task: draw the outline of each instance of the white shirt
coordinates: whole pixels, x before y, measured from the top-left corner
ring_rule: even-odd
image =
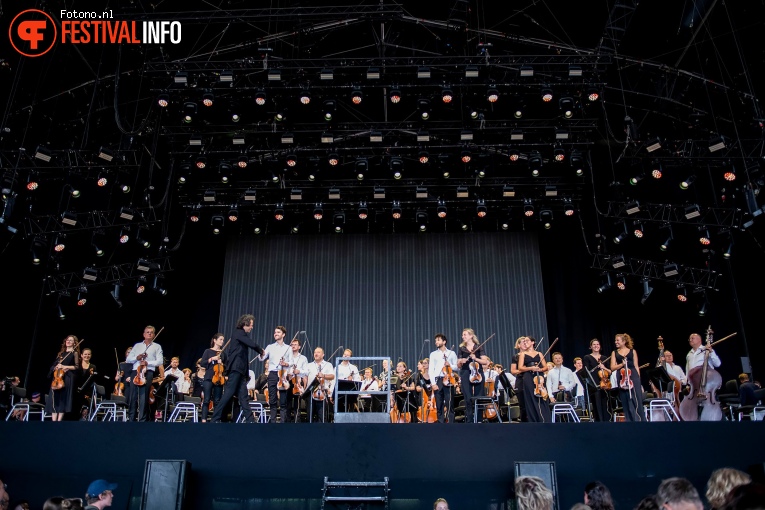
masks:
[[[252,369],[248,371],[249,378],[246,387],[247,390],[254,390],[256,386],[256,382],[257,380]]]
[[[312,382],[316,377],[319,372],[320,372],[326,375],[334,375],[334,371],[332,365],[326,361],[322,361],[319,365],[314,361],[307,364],[308,370],[308,379]],[[329,392],[331,389],[331,381],[326,381],[326,388]]]
[[[686,384],[686,376],[683,371],[682,368],[675,364],[665,363],[665,367],[668,375],[673,376],[679,380],[682,384]]]
[[[559,367],[555,366],[547,372],[547,388],[548,394],[553,395],[562,390],[558,390],[559,383],[563,385],[565,389],[562,391],[568,391],[570,392],[576,387],[577,383],[576,377],[571,370],[563,366]]]
[[[178,383],[184,380],[184,375],[181,369],[177,368],[171,368],[165,371],[165,376],[170,375],[177,377],[176,381],[172,382],[175,386],[175,391],[180,393]]]
[[[360,391],[378,391],[379,388],[377,380],[374,377],[369,380],[365,380],[367,379],[361,381],[361,386]],[[360,397],[363,398],[371,398],[371,395],[367,394],[361,394]]]
[[[290,373],[293,374],[294,373],[293,368],[296,367],[299,371],[299,375],[304,376],[308,375],[308,362],[306,356],[298,353],[294,358],[291,350],[290,353],[285,359],[290,365]]]
[[[154,371],[164,362],[163,352],[161,347],[158,343],[153,342],[148,346],[142,341],[135,344],[132,349],[126,360],[127,363],[133,363],[133,369],[136,371],[141,362],[137,360],[137,356],[146,353],[147,370]]]
[[[182,373],[181,378],[175,382],[176,390],[177,393],[185,394],[189,394],[191,386],[191,381],[187,381]]]
[[[289,344],[285,343],[279,345],[278,341],[268,345],[262,354],[258,357],[260,361],[268,360],[268,368],[269,372],[278,371],[281,367],[279,362],[283,359],[286,361],[291,358],[291,348]]]
[[[437,349],[430,354],[429,367],[429,375],[431,383],[435,383],[437,377],[443,377],[444,375],[443,371],[447,362],[447,360],[453,371],[458,370],[457,360],[457,356],[454,351],[447,349],[443,351],[441,349]]]
[[[572,395],[576,397],[583,397],[584,395],[584,391],[583,386],[579,378],[575,373],[574,376],[575,380],[576,378],[576,393],[572,392]]]
[[[686,357],[686,373],[689,373],[691,369],[702,366],[704,362],[704,358],[705,350],[698,349],[689,351]],[[714,368],[721,366],[721,361],[715,351],[711,351],[709,358],[709,367]]]
[[[342,363],[337,366],[336,371],[336,378],[339,380],[348,380],[352,373],[352,381],[361,381],[358,369],[354,364],[348,363],[346,366]]]

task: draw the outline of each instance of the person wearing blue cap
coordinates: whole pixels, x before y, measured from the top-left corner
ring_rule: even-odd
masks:
[[[99,479],[92,482],[88,487],[86,494],[87,505],[84,510],[99,510],[112,506],[113,492],[117,487],[117,483],[110,483],[103,479]]]

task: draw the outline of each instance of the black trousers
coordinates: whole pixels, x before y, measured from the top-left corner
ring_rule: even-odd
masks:
[[[465,398],[465,423],[473,423],[474,419],[474,403],[472,399],[474,397],[479,397],[484,396],[484,391],[485,389],[482,378],[480,383],[476,384],[471,383],[469,379],[470,375],[470,371],[461,371],[460,375],[461,377],[461,386],[462,392]]]
[[[276,423],[276,413],[279,411],[282,424],[286,422],[287,410],[287,394],[288,390],[277,390],[277,386],[279,380],[277,371],[270,371],[268,375],[269,406],[270,410],[270,423]]]
[[[437,377],[436,382],[438,389],[435,393],[438,421],[439,423],[443,423],[446,414],[449,423],[454,423],[454,408],[453,404],[454,388],[453,386],[443,386],[443,377]],[[445,413],[444,408],[446,408],[446,413]]]
[[[212,399],[214,408],[215,410],[218,406],[223,392],[224,385],[217,385],[213,384],[212,380],[203,380],[203,386],[204,400],[202,404],[202,414],[201,419],[206,422],[209,411],[209,403]]]
[[[128,400],[129,404],[128,413],[128,420],[132,422],[135,418],[137,408],[138,414],[138,421],[144,422],[147,421],[150,413],[148,398],[149,392],[152,386],[151,382],[154,377],[154,371],[150,370],[145,370],[145,384],[140,386],[135,385],[131,381]]]
[[[250,401],[248,391],[246,386],[247,382],[247,375],[237,372],[231,372],[228,376],[228,380],[224,386],[223,395],[215,407],[211,420],[213,422],[220,422],[225,409],[233,397],[236,396],[239,403],[246,422],[254,422],[254,418],[249,403]]]

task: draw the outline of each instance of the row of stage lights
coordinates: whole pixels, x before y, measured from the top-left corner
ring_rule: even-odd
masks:
[[[141,295],[147,294],[149,290],[161,296],[166,296],[168,292],[163,277],[159,275],[155,275],[151,280],[146,277],[140,277],[135,281],[134,294]],[[71,300],[77,307],[84,307],[90,302],[90,293],[88,287],[82,286],[77,291],[76,297]],[[123,290],[126,286],[124,282],[114,283],[113,289],[108,292],[119,308],[123,307]],[[66,320],[65,304],[70,296],[67,292],[66,294],[60,294],[56,305],[57,315],[60,320]]]
[[[614,288],[619,291],[624,293],[628,288],[628,280],[625,274],[617,273],[613,278],[611,273],[606,273],[603,277],[602,285],[597,288],[597,292],[602,294]],[[678,302],[683,303],[688,303],[690,296],[688,292],[689,286],[681,283],[674,284],[675,296]],[[654,289],[648,278],[640,278],[639,281],[643,291],[640,304],[644,304],[652,294]],[[705,292],[700,288],[695,288],[691,286],[692,293],[701,294],[703,295],[702,301],[698,311],[699,316],[704,316],[708,311],[709,305]]]
[[[43,236],[36,236],[32,241],[30,249],[31,253],[31,260],[33,265],[40,265],[44,259],[48,249],[48,240]],[[106,234],[96,234],[94,233],[91,238],[91,246],[93,254],[97,257],[103,257],[106,252],[103,248],[107,241]],[[66,251],[68,234],[63,232],[55,235],[52,242],[52,248],[55,254],[62,254]],[[138,227],[134,242],[141,247],[146,249],[150,248],[152,244],[147,235],[148,230],[144,228]],[[131,241],[132,227],[128,226],[124,226],[119,229],[119,233],[116,239],[120,245],[125,245]]]
[[[730,183],[736,180],[736,168],[732,165],[722,168],[722,178]],[[664,177],[664,172],[662,166],[659,162],[653,162],[651,166],[650,176],[654,179],[659,180]],[[678,186],[681,190],[688,190],[697,179],[696,175],[692,174],[677,182]],[[629,178],[629,184],[633,186],[639,185],[646,177],[646,172],[640,172]]]

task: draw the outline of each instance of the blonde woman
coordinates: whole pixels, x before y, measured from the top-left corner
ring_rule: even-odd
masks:
[[[553,506],[553,495],[550,489],[548,489],[541,478],[533,476],[524,476],[515,479],[515,489],[517,505],[517,510],[552,510]]]
[[[739,486],[751,483],[751,478],[747,473],[731,468],[722,468],[714,471],[707,483],[706,496],[712,510],[722,509],[725,505],[727,497],[731,490]]]
[[[480,397],[484,395],[484,369],[490,362],[483,349],[478,347],[479,342],[473,329],[469,328],[465,328],[462,332],[462,341],[459,346],[457,365],[460,370],[461,389],[465,399],[465,423],[472,423],[474,420],[474,404],[472,399],[476,397]]]
[[[518,365],[518,370],[522,373],[524,398],[526,409],[527,418],[529,422],[542,422],[547,423],[551,422],[551,412],[548,402],[543,395],[535,393],[536,386],[534,379],[537,377],[541,378],[540,388],[546,393],[544,378],[545,373],[548,371],[548,366],[544,359],[543,354],[535,349],[536,340],[532,337],[525,337],[521,344],[522,350],[519,356]]]
[[[615,349],[611,354],[610,367],[612,371],[618,371],[617,379],[619,386],[619,397],[622,405],[625,421],[646,421],[643,405],[643,394],[641,385],[638,358],[637,352],[633,349],[633,341],[629,334],[624,333],[615,335]],[[626,368],[630,371],[630,376],[626,378]],[[625,369],[623,374],[620,369]]]

